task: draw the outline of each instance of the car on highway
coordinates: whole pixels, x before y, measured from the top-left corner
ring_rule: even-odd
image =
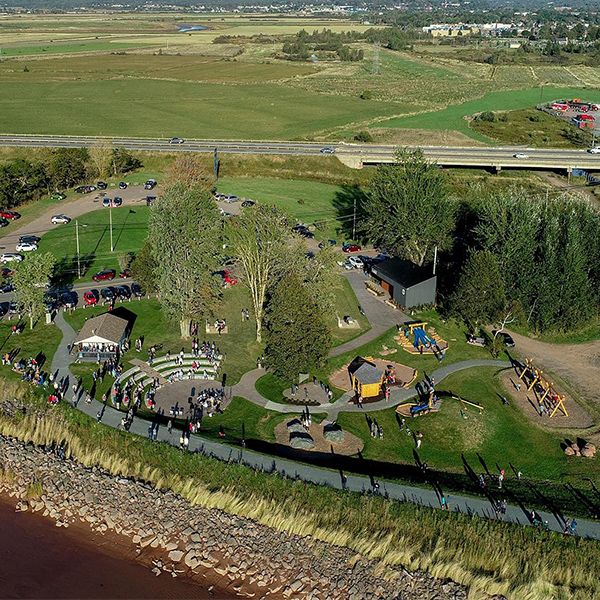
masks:
[[[102,298],[105,302],[112,301],[115,297],[115,293],[113,288],[111,287],[105,287],[100,290],[101,299]]]
[[[59,303],[66,308],[75,308],[78,303],[78,294],[74,291],[66,291],[61,294],[59,298]]]
[[[141,298],[144,294],[144,293],[140,284],[134,282],[134,283],[131,284],[131,290],[133,295],[137,298]]]
[[[257,203],[254,201],[249,199],[245,199],[241,204],[242,207],[245,208],[251,207],[255,205]]]
[[[363,249],[362,248],[359,244],[345,242],[342,246],[342,251],[346,253],[350,253],[359,252]]]
[[[600,146],[596,146],[589,149],[588,148],[588,153],[593,154],[600,154]]]
[[[13,291],[14,287],[12,283],[8,282],[9,283],[3,283],[0,287],[0,293],[8,293]]]
[[[114,279],[115,275],[115,271],[113,270],[104,270],[94,274],[92,278],[94,282],[105,281],[110,281]]]
[[[7,252],[9,253],[3,253],[0,257],[0,262],[4,263],[13,262],[21,262],[24,258],[23,254]]]
[[[335,148],[328,146],[320,149],[320,153],[323,154],[334,154],[335,152]]]
[[[5,227],[9,225],[9,221],[7,219],[1,218],[0,219],[0,228]]]
[[[74,191],[81,194],[88,193],[90,193],[97,190],[96,186],[92,185],[82,185],[77,187],[76,187]]]
[[[493,336],[499,338],[503,343],[506,347],[510,347],[511,348],[515,346],[515,342],[511,335],[505,332],[498,332],[497,330],[493,330],[492,333]]]
[[[131,291],[128,285],[119,285],[115,287],[115,291],[118,297],[122,299],[127,299],[131,298]]]
[[[168,143],[171,144],[182,144],[186,141],[183,138],[175,137],[172,138],[171,137]]]
[[[150,179],[146,181],[144,185],[144,189],[148,190],[152,190],[157,185],[157,181],[154,179]]]
[[[530,156],[526,153],[522,152],[517,152],[513,154],[513,157],[519,159],[528,159],[529,157]]]
[[[0,210],[0,217],[9,220],[15,220],[20,218],[22,216],[17,212],[9,210]]]
[[[118,183],[118,188],[122,190],[127,189],[128,185],[126,182],[122,181]]]
[[[40,240],[41,238],[35,235],[31,235],[27,234],[26,235],[20,236],[19,241],[21,243],[32,243],[37,244]]]
[[[97,304],[99,300],[99,292],[95,289],[84,292],[83,296],[83,300],[86,306],[93,306]]]
[[[53,224],[68,224],[71,220],[71,218],[63,214],[52,215],[51,222]]]
[[[17,252],[29,252],[34,251],[38,249],[38,247],[36,243],[28,242],[21,242],[17,243],[15,248]]]
[[[55,201],[59,201],[63,200],[67,197],[66,194],[60,192],[56,192],[50,196],[50,200]]]

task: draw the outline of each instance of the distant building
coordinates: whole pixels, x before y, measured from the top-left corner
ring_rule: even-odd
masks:
[[[409,261],[398,258],[392,258],[374,265],[371,269],[370,273],[373,278],[389,295],[391,300],[399,306],[404,309],[425,305],[435,304],[437,287],[437,276],[432,274],[431,266],[425,267],[420,267]]]

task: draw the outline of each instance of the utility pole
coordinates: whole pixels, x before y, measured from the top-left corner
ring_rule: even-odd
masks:
[[[112,213],[112,206],[110,206],[109,209],[109,216],[110,236],[110,248],[111,254],[114,250],[113,241],[113,234]]]
[[[436,275],[437,258],[438,250],[437,244],[434,248],[434,252],[433,269],[433,275]]]
[[[80,258],[79,230],[78,221],[78,220],[75,221],[76,231],[76,238],[77,260],[77,273],[78,279],[81,279]]]
[[[356,195],[354,196],[353,207],[353,217],[352,236],[353,242],[356,238]]]

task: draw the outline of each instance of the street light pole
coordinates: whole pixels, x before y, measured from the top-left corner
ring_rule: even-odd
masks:
[[[356,195],[354,196],[353,209],[353,219],[352,234],[352,238],[353,242],[355,240],[356,232]]]
[[[76,238],[77,260],[77,271],[78,279],[81,279],[80,258],[80,252],[79,235],[79,231],[78,220],[75,221],[76,229]]]
[[[114,249],[113,242],[113,235],[112,214],[112,207],[113,206],[109,207],[109,213],[110,233],[110,249],[111,253],[112,253]]]

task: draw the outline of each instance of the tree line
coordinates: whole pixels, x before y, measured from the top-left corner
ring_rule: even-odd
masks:
[[[436,248],[439,256],[440,302],[443,310],[461,318],[472,327],[500,323],[509,316],[513,320],[518,318],[533,331],[572,330],[600,313],[600,214],[597,209],[578,197],[569,196],[549,197],[518,188],[485,194],[480,189],[472,198],[459,198],[452,194],[444,171],[426,160],[421,152],[400,151],[395,165],[381,165],[364,193],[359,215],[360,231],[364,239],[393,254],[407,259],[418,265],[431,265]]]
[[[14,208],[24,203],[37,200],[46,195],[55,191],[61,191],[84,182],[93,177],[104,177],[126,173],[141,166],[141,162],[127,150],[120,148],[113,148],[108,144],[103,144],[90,148],[59,148],[51,150],[42,159],[30,161],[19,158],[0,165],[0,208]]]

